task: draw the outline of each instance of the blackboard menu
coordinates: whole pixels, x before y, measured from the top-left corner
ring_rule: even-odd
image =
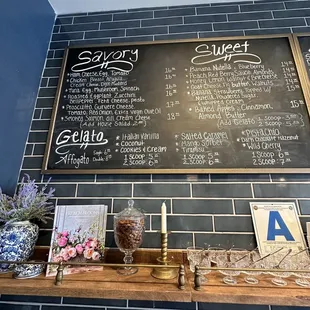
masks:
[[[310,129],[306,95],[303,91],[305,80],[301,71],[293,39],[289,36],[254,36],[250,37],[224,38],[206,40],[154,42],[139,44],[88,46],[68,48],[65,54],[49,134],[42,172],[47,173],[142,173],[269,172],[298,172],[310,167]]]

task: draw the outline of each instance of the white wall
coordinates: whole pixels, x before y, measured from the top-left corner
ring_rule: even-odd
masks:
[[[86,12],[105,11],[136,8],[147,7],[173,6],[178,5],[203,4],[214,3],[227,2],[242,2],[247,0],[147,0],[149,1],[141,0],[130,0],[132,1],[124,0],[49,0],[54,10],[57,15],[75,13]]]

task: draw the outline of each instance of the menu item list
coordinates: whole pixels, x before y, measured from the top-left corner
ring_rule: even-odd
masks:
[[[310,162],[309,115],[291,39],[287,37],[244,37],[236,39],[223,39],[208,41],[186,41],[129,45],[113,45],[69,48],[66,52],[50,130],[43,171],[50,173],[89,173],[93,170],[97,173],[166,172],[176,172],[245,171],[273,170],[287,168],[309,168]]]

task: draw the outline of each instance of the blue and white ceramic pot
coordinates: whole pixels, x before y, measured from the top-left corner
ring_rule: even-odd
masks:
[[[39,230],[38,226],[28,221],[23,221],[19,222],[14,222],[8,225],[0,227],[0,260],[15,261],[24,261],[28,260],[33,253],[36,242],[38,238]],[[11,270],[15,265],[4,264],[0,264],[0,273],[7,272]]]

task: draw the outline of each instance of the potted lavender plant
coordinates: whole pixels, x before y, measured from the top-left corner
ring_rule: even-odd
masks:
[[[23,178],[19,187],[16,193],[13,197],[3,194],[0,187],[0,260],[19,261],[27,260],[32,254],[38,237],[39,229],[37,224],[30,222],[33,221],[41,221],[45,223],[50,219],[49,214],[54,207],[48,200],[52,197],[55,190],[51,188],[47,193],[46,191],[48,183],[41,189],[35,184],[35,180],[31,180],[28,174],[26,176],[26,180]],[[12,265],[2,264],[0,267],[0,273],[10,271]]]

